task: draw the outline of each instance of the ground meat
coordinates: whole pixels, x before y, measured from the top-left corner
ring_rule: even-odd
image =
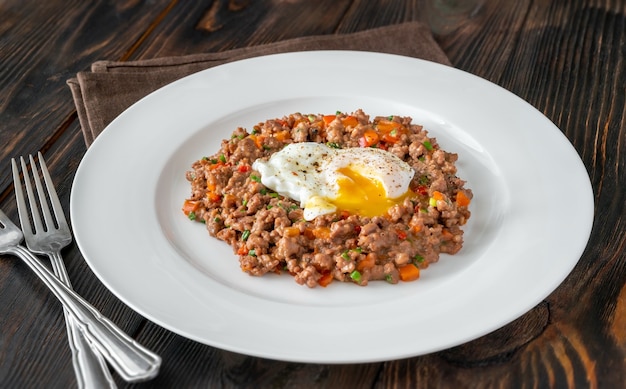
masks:
[[[392,284],[417,279],[420,270],[439,260],[440,253],[455,254],[463,245],[463,227],[470,217],[469,205],[473,193],[456,174],[457,155],[444,151],[422,126],[413,124],[410,117],[391,116],[371,118],[359,109],[351,114],[319,115],[293,114],[259,123],[251,131],[238,127],[229,139],[223,140],[219,151],[194,163],[185,176],[191,185],[191,196],[184,201],[183,212],[192,220],[205,223],[209,234],[228,243],[239,257],[241,270],[258,277],[269,272],[291,274],[297,283],[311,287],[328,285],[332,280],[351,282],[364,286],[374,280],[384,280]],[[259,173],[252,169],[253,162],[260,158],[266,159],[286,145],[295,142],[318,142],[337,148],[362,147],[377,147],[391,152],[409,164],[416,171],[409,187],[412,194],[401,203],[390,208],[385,215],[365,217],[340,210],[335,213],[320,216],[305,222],[299,203],[272,191],[261,183]]]

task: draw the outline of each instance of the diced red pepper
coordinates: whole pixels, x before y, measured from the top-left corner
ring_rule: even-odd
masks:
[[[400,230],[402,229],[397,229],[396,232],[400,240],[405,240],[407,238],[407,234],[406,231]]]

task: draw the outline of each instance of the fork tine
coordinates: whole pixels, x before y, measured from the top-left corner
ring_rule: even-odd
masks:
[[[23,232],[26,235],[33,235],[34,231],[29,216],[29,214],[22,186],[22,179],[20,178],[19,169],[16,161],[13,157],[11,161],[17,204],[18,202],[18,213]],[[29,201],[32,211],[32,189],[29,182],[28,175],[23,158],[21,158],[21,167],[24,177],[24,184],[28,193]],[[37,212],[31,212],[33,215],[33,224],[35,225],[35,229],[41,228],[41,222],[39,219],[39,227],[36,220],[40,218]]]
[[[39,208],[44,218],[45,223],[46,231],[49,231],[55,228],[54,221],[50,212],[50,208],[47,202],[46,195],[43,188],[37,166],[31,154],[29,158],[32,174],[37,192],[37,196],[39,200]],[[48,194],[50,191],[48,187]]]
[[[41,152],[38,152],[38,158],[41,170],[42,175],[46,186],[48,195],[51,203],[56,220],[60,228],[69,228],[67,222],[64,212],[56,191],[46,163]]]
[[[28,202],[31,212],[32,219],[32,223],[34,228],[31,232],[33,234],[43,230],[43,225],[39,210],[37,204],[37,200],[35,197],[34,191],[32,187],[30,175],[28,171],[27,166],[23,157],[20,157],[20,161],[24,180],[24,186],[26,187],[26,191]]]

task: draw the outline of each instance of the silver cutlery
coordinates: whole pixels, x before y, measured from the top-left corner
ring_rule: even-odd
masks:
[[[55,190],[43,159],[39,156],[39,160],[46,187],[54,213],[54,220],[50,211],[37,169],[31,155],[30,164],[40,205],[38,208],[24,158],[20,159],[29,206],[26,205],[18,168],[14,158],[12,162],[12,167],[15,191],[20,221],[25,242],[27,247],[31,252],[48,255],[51,261],[53,270],[56,276],[71,289],[71,284],[60,251],[72,241],[71,233]],[[115,388],[116,386],[102,355],[95,346],[89,343],[71,314],[64,307],[64,312],[70,348],[72,352],[72,360],[77,379],[77,387],[82,388]],[[34,230],[31,226],[30,218],[33,222]],[[40,214],[43,213],[43,224]]]
[[[132,339],[53,274],[28,250],[20,244],[25,234],[0,211],[0,253],[8,253],[20,257],[43,281],[63,304],[70,318],[79,328],[78,332],[87,338],[87,343],[92,345],[126,381],[133,382],[145,381],[157,375],[161,364],[161,358]],[[71,234],[68,241],[66,233],[61,231],[65,217],[59,217],[63,212],[55,192],[41,153],[37,156],[42,163],[41,167],[57,221],[58,225],[52,222],[50,210],[43,211],[47,226],[45,230],[39,216],[39,223],[33,215],[34,231],[26,232],[27,236],[41,234],[38,239],[47,240],[48,243],[34,243],[42,253],[52,251],[52,256],[60,259],[61,263],[56,262],[55,269],[61,273],[62,258],[56,253],[71,241]],[[17,195],[19,186],[18,204],[22,225],[31,227],[21,187],[17,163],[13,159],[12,164]],[[43,201],[45,194],[37,178],[35,182],[39,196]],[[89,360],[98,368],[103,367],[98,360]],[[22,173],[27,177],[26,167],[22,159]],[[37,169],[31,156],[31,166],[35,173]],[[102,384],[109,385],[108,377],[104,377]],[[31,207],[36,206],[35,200],[30,200]],[[60,239],[55,243],[49,243],[52,239]],[[29,196],[34,194],[31,187]],[[31,244],[34,238],[30,236]],[[87,368],[86,364],[80,368]]]

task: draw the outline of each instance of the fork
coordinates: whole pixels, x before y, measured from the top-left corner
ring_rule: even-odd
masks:
[[[20,221],[25,241],[29,250],[36,253],[49,255],[55,275],[71,289],[71,284],[60,253],[60,249],[68,245],[72,239],[64,215],[55,215],[59,222],[57,234],[52,231],[42,234],[42,222],[34,200],[34,195],[24,160],[21,158],[22,171],[24,172],[24,179],[34,224],[39,233],[32,231],[21,185],[18,170],[14,159],[12,163],[13,177]],[[73,316],[64,307],[64,312],[69,343],[72,354],[72,360],[77,379],[77,387],[82,388],[116,388],[115,383],[101,353],[91,344],[87,340],[85,336],[80,330]],[[30,156],[38,197],[43,204],[45,197],[39,177],[35,170],[36,166]],[[48,207],[41,207],[47,225],[51,223],[52,218]],[[58,197],[54,192],[50,196],[55,211],[61,208],[57,205]],[[42,172],[46,175],[47,169],[42,168]],[[39,157],[40,164],[46,163]]]
[[[30,251],[20,244],[23,239],[22,231],[0,210],[0,254],[11,254],[17,256],[25,262],[59,300],[76,320],[81,330],[105,357],[122,371],[127,371],[135,382],[146,380],[154,377],[158,372],[161,360],[159,356],[146,349],[127,335],[112,322],[105,317],[84,299],[62,282]]]
[[[93,308],[88,311],[105,325],[94,324],[90,315],[83,317],[84,326],[76,322],[75,312],[71,309],[66,309],[66,319],[68,326],[68,333],[72,332],[70,343],[74,337],[79,338],[83,335],[88,339],[77,339],[84,348],[84,353],[74,360],[79,366],[75,365],[75,369],[90,369],[77,374],[91,375],[86,378],[100,381],[91,381],[103,386],[111,386],[113,382],[101,357],[105,358],[124,380],[131,382],[143,381],[154,377],[158,372],[161,361],[159,356],[141,346]],[[37,154],[46,189],[45,193],[33,156],[28,156],[39,201],[38,207],[24,158],[20,158],[22,171],[32,218],[31,222],[20,182],[19,171],[16,161],[12,158],[12,167],[15,190],[23,236],[30,251],[47,255],[51,258],[55,272],[59,275],[58,281],[64,282],[65,289],[71,290],[60,251],[72,241],[72,236],[42,154]],[[46,191],[54,214],[53,218],[46,197]],[[97,354],[89,349],[96,348]],[[43,222],[40,214],[39,207],[43,216]],[[77,324],[80,328],[75,328]]]

